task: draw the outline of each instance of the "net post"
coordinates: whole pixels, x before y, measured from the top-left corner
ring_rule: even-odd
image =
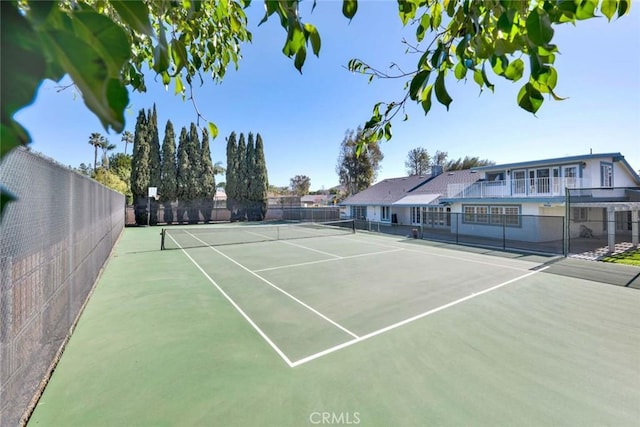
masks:
[[[352,234],[355,234],[356,232],[355,219],[351,219],[351,226]]]
[[[165,250],[165,233],[166,229],[163,228],[161,231],[161,250]]]

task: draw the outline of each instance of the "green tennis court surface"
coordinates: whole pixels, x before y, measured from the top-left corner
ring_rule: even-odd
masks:
[[[640,291],[623,286],[614,286],[561,274],[559,262],[547,265],[550,258],[471,250],[366,233],[202,247],[216,239],[192,226],[172,239],[176,246],[193,248],[159,251],[159,228],[126,229],[32,418],[31,425],[227,425],[231,426],[368,425],[637,425],[640,414]]]

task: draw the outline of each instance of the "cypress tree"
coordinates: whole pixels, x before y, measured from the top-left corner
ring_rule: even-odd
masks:
[[[188,176],[190,185],[188,193],[189,207],[188,215],[190,224],[197,224],[199,221],[200,210],[198,205],[200,196],[203,192],[202,187],[202,181],[201,148],[199,139],[197,126],[192,122],[190,126],[190,130],[188,139],[187,152],[190,164]]]
[[[237,162],[237,144],[235,131],[234,133],[233,131],[227,139],[226,156],[227,162],[225,180],[226,178],[225,191],[227,198],[226,204],[227,208],[230,212],[230,221],[236,221],[237,209],[237,171],[238,167]]]
[[[202,136],[202,143],[200,167],[201,167],[201,186],[200,203],[202,216],[204,221],[207,222],[211,221],[211,216],[213,208],[213,200],[215,193],[215,181],[213,163],[212,164],[209,142],[209,137],[207,129],[203,127]]]
[[[253,134],[250,132],[248,135],[248,139],[245,157],[245,162],[247,185],[247,194],[246,207],[247,219],[250,221],[255,221],[259,220],[258,207],[256,201],[257,194],[253,194],[256,189],[255,182],[256,177],[255,172],[256,171],[255,164],[255,147]]]
[[[258,132],[256,139],[255,152],[255,188],[253,192],[254,193],[255,201],[259,210],[259,220],[263,220],[266,216],[268,201],[268,189],[269,185],[268,180],[268,175],[264,153],[263,141],[261,136]]]
[[[242,132],[239,137],[238,148],[236,153],[237,163],[236,188],[237,196],[236,194],[237,206],[237,220],[242,221],[246,221],[246,211],[248,195],[247,182],[248,167],[246,161],[246,144],[244,135]]]
[[[149,153],[150,149],[147,136],[147,119],[143,108],[139,112],[135,128],[131,177],[131,187],[134,204],[135,220],[138,225],[147,225],[147,201],[150,176],[149,163]]]
[[[162,148],[161,181],[159,187],[160,199],[164,206],[164,221],[170,225],[173,221],[173,215],[172,202],[176,200],[177,184],[177,175],[175,136],[172,122],[168,120],[165,129],[165,133]]]
[[[177,161],[177,174],[176,181],[177,185],[176,194],[178,200],[177,217],[177,222],[182,223],[184,219],[184,215],[188,207],[189,176],[188,177],[190,165],[189,158],[187,153],[188,139],[188,134],[186,128],[183,127],[180,134]]]
[[[149,146],[149,186],[158,188],[160,186],[161,178],[161,158],[158,127],[157,122],[157,113],[155,103],[153,109],[148,111],[148,121],[147,130]],[[157,215],[158,207],[158,202],[154,199],[150,199],[150,225],[156,225],[158,221]]]

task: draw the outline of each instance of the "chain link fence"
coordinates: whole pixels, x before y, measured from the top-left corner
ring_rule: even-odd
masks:
[[[20,424],[28,413],[32,402],[66,340],[100,272],[124,226],[125,197],[96,182],[52,161],[23,149],[17,149],[5,157],[0,167],[0,183],[19,198],[8,205],[0,223],[0,426],[14,426]]]
[[[376,222],[364,220],[356,220],[356,229],[414,238],[497,249],[557,254],[562,254],[564,245],[563,229],[564,217],[555,216],[470,214],[458,213],[434,213],[425,215],[421,224],[413,225],[404,225],[388,222]]]

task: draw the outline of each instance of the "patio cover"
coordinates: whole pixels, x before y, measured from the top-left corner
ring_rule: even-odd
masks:
[[[392,202],[392,206],[421,206],[434,204],[433,201],[439,198],[442,194],[414,194],[412,195],[408,195],[393,203]]]

